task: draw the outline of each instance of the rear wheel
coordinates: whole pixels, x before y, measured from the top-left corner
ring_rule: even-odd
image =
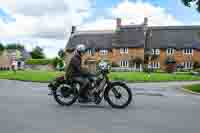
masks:
[[[124,108],[126,107],[131,103],[132,99],[132,93],[130,89],[129,87],[128,89],[128,86],[122,83],[118,82],[114,83],[113,83],[109,89],[108,87],[108,89],[105,93],[105,98],[110,105],[114,108]]]
[[[57,103],[64,106],[69,106],[73,104],[75,101],[76,103],[76,101],[78,97],[78,90],[69,86],[65,84],[62,84],[58,86],[57,89],[54,90],[53,93],[54,98]]]

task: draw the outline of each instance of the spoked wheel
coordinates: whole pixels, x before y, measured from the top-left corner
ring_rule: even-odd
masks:
[[[78,90],[65,85],[66,84],[61,84],[57,89],[53,91],[53,94],[54,98],[58,104],[59,103],[61,105],[65,106],[69,106],[73,104],[75,101],[76,103],[76,101],[78,97]]]
[[[132,93],[130,89],[124,84],[119,82],[115,82],[117,83],[113,83],[107,92],[106,97],[107,102],[113,107],[116,108],[124,108],[126,107],[131,103],[132,99]]]

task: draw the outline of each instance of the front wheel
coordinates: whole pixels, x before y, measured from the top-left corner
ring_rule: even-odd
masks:
[[[108,103],[114,108],[124,108],[128,106],[131,102],[132,100],[132,93],[130,89],[126,84],[119,82],[114,82],[116,83],[112,83],[110,87],[105,91],[105,98]]]

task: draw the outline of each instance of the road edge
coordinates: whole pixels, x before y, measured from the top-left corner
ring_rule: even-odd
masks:
[[[187,93],[193,94],[196,95],[200,95],[200,93],[189,90],[183,87],[182,86],[181,90]]]

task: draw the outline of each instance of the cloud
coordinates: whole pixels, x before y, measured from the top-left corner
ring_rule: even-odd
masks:
[[[139,1],[134,3],[132,2],[126,1],[121,3],[115,7],[110,9],[112,16],[117,17],[121,17],[122,19],[129,20],[133,20],[133,22],[138,24],[143,22],[144,17],[148,17],[149,19],[149,25],[178,25],[183,24],[180,22],[174,17],[170,14],[165,11],[165,9],[158,6],[155,6],[149,3],[145,2],[143,2]]]
[[[76,0],[76,4],[73,0],[42,0],[44,1],[38,0],[21,0],[18,2],[11,0],[3,1],[5,0],[0,0],[2,8],[11,14],[13,18],[17,21],[11,23],[3,24],[0,25],[0,29],[3,29],[10,33],[3,36],[14,35],[19,36],[27,34],[29,36],[30,34],[34,36],[34,37],[53,38],[64,38],[64,31],[68,33],[70,31],[72,23],[73,24],[77,24],[77,25],[82,23],[84,19],[90,16],[89,12],[91,4],[91,0]],[[12,27],[12,31],[10,27]]]
[[[115,28],[115,20],[113,19],[107,19],[103,17],[101,17],[95,20],[96,21],[89,22],[85,24],[78,27],[79,30],[110,30]]]
[[[53,51],[66,47],[65,46],[70,33],[72,24],[80,25],[84,19],[89,17],[91,14],[90,10],[91,6],[92,0],[76,0],[76,2],[73,0],[22,0],[18,1],[14,0],[0,0],[1,5],[0,6],[9,16],[8,17],[16,21],[11,21],[5,22],[0,16],[0,39],[6,42],[11,41],[9,42],[19,41],[23,42],[24,38],[30,41],[25,41],[28,42],[34,43],[38,42],[38,45],[44,46],[46,53],[51,56],[57,54],[57,53]],[[26,43],[26,47],[30,48],[30,43]],[[54,52],[54,54],[49,54]]]
[[[144,19],[144,17],[148,17],[149,21],[148,24],[152,26],[160,26],[179,25],[183,25],[183,23],[179,21],[174,17],[171,14],[167,13],[165,9],[158,6],[155,6],[149,3],[141,1],[133,2],[131,2],[127,0],[123,1],[117,5],[111,8],[107,9],[107,13],[112,17],[109,17],[114,19],[110,19],[102,18],[103,17],[98,18],[94,21],[86,24],[79,28],[81,29],[79,30],[86,29],[92,30],[97,29],[107,29],[111,29],[115,28],[115,19],[118,17],[122,18],[122,24],[126,25],[129,24],[139,24],[143,23]]]

